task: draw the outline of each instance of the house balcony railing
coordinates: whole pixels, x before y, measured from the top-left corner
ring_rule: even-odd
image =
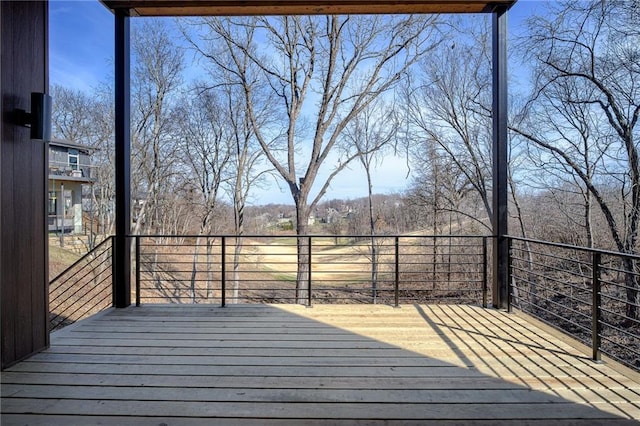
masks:
[[[284,236],[278,235],[212,236],[138,235],[130,237],[133,256],[132,295],[137,305],[163,303],[198,304],[299,303],[309,305],[325,303],[377,303],[397,306],[409,303],[454,303],[486,306],[491,294],[489,263],[492,255],[489,236],[417,235],[354,236]],[[547,323],[591,346],[591,356],[597,360],[603,353],[633,368],[640,369],[640,323],[638,319],[637,284],[640,279],[639,256],[506,236],[509,247],[509,310],[515,309]],[[51,282],[51,328],[55,329],[112,305],[113,281],[111,272],[112,238],[108,239]]]
[[[68,162],[50,161],[49,164],[49,174],[50,178],[58,178],[63,180],[68,178],[89,181],[93,180],[92,175],[92,170],[95,166],[91,164],[80,163],[74,166],[70,165]]]

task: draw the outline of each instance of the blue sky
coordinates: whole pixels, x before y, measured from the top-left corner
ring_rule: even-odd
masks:
[[[108,80],[113,74],[112,56],[114,47],[113,14],[97,0],[50,0],[50,83],[89,92]],[[408,183],[406,179],[407,169],[403,159],[388,157],[377,169],[374,178],[374,191],[384,193],[402,191]],[[326,198],[355,198],[367,195],[364,172],[355,164],[335,180]],[[541,1],[519,0],[509,12],[509,33],[513,36],[522,32],[522,22],[536,9],[542,5]],[[254,202],[259,203],[275,202],[292,203],[291,197],[286,189],[278,190],[274,185],[273,189],[255,194]]]
[[[76,88],[88,92],[113,74],[111,60],[114,48],[113,16],[99,1],[60,1],[52,0],[50,4],[49,28],[50,34],[50,83]]]

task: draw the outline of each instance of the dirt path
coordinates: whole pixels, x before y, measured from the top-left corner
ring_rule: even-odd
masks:
[[[371,269],[369,246],[367,242],[355,245],[343,245],[337,246],[327,240],[320,240],[313,246],[312,265],[312,273],[315,280],[339,280],[348,277],[352,279],[367,279]],[[287,244],[275,243],[267,244],[253,241],[246,244],[246,254],[255,258],[262,268],[284,275],[295,280],[297,261],[297,252],[295,243]],[[386,262],[392,249],[386,241],[381,251],[387,254],[381,258],[381,262]]]

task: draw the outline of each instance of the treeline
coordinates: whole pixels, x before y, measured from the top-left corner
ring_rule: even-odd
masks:
[[[248,209],[255,189],[277,182],[290,192],[295,216],[290,223],[298,235],[308,234],[334,177],[356,162],[362,166],[369,196],[346,220],[326,221],[327,231],[375,233],[428,229],[436,232],[489,233],[491,225],[491,45],[489,16],[421,16],[342,16],[198,18],[175,21],[143,20],[134,26],[132,53],[132,185],[134,233],[246,233]],[[640,218],[640,164],[637,123],[640,116],[640,35],[635,1],[595,1],[547,3],[518,30],[521,35],[511,43],[511,69],[516,71],[510,89],[509,171],[511,230],[513,234],[637,253]],[[55,136],[96,147],[97,182],[92,191],[102,233],[113,232],[113,114],[109,83],[91,93],[53,86]],[[404,153],[411,168],[411,185],[392,208],[376,198],[371,176],[380,160],[390,152]],[[627,274],[628,297],[637,303],[638,276]],[[299,282],[304,282],[305,245],[299,246]],[[630,261],[624,268],[634,272],[638,266]]]

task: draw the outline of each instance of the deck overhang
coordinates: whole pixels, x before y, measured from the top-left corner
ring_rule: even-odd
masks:
[[[368,14],[457,13],[491,13],[498,7],[510,7],[516,0],[498,0],[494,1],[480,0],[377,0],[335,0],[331,1],[323,0],[289,0],[285,1],[263,0],[248,0],[244,1],[224,0],[206,0],[200,1],[186,0],[130,0],[126,1],[116,0],[101,0],[103,4],[115,13],[124,13],[129,16],[228,16],[251,15],[303,15],[326,14]]]

